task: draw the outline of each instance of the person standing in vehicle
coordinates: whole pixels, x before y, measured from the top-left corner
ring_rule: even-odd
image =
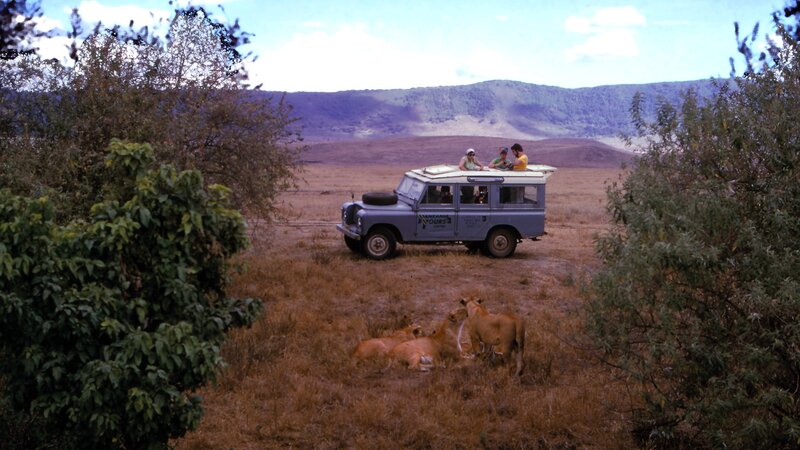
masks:
[[[488,167],[501,170],[510,170],[512,167],[512,163],[507,157],[508,151],[508,147],[501,147],[499,156],[490,162]]]
[[[466,150],[466,154],[461,160],[459,164],[459,169],[463,171],[482,170],[484,169],[484,166],[478,161],[476,157],[475,150],[471,148]]]
[[[524,153],[522,146],[518,142],[512,145],[511,149],[515,157],[513,161],[513,171],[523,171],[527,169],[528,161],[528,157]]]

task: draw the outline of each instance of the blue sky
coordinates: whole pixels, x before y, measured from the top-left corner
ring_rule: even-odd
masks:
[[[504,79],[571,88],[605,85],[689,80],[729,76],[729,56],[737,57],[733,22],[738,21],[746,33],[759,21],[762,35],[773,32],[770,14],[784,5],[784,0],[526,0],[218,0],[192,2],[212,12],[216,18],[238,19],[243,29],[255,35],[246,49],[259,56],[249,67],[252,83],[263,83],[263,89],[282,91],[330,91],[460,85],[495,79]],[[167,0],[124,1],[120,0],[42,0],[45,17],[42,26],[68,28],[70,8],[78,7],[85,21],[126,24],[132,19],[142,25],[160,16],[171,16],[172,7]],[[63,54],[63,41],[53,39],[41,49],[48,57]],[[222,3],[225,13],[217,8]]]

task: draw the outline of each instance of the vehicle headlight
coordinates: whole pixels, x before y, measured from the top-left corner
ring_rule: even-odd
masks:
[[[357,228],[360,229],[361,229],[362,225],[362,219],[363,218],[359,217],[357,219]]]
[[[346,217],[346,208],[342,208],[342,223],[345,223]]]

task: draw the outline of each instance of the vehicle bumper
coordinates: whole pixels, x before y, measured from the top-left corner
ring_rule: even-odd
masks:
[[[361,236],[355,231],[355,227],[352,228],[341,224],[337,224],[336,226],[337,230],[343,233],[344,235],[349,237],[353,239],[360,240]]]

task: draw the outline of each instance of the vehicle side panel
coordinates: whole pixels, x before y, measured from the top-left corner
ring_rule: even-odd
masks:
[[[461,185],[459,188],[460,196],[459,201],[458,222],[457,233],[455,239],[463,241],[479,241],[484,240],[491,226],[492,221],[492,217],[495,212],[488,197],[480,204],[477,195],[477,189],[469,190],[475,186]]]
[[[398,239],[402,242],[413,241],[416,218],[414,213],[408,206],[396,207],[390,206],[382,207],[370,206],[358,212],[362,220],[361,235],[365,237],[373,227],[379,225],[388,225],[388,228],[395,230],[399,233]]]

